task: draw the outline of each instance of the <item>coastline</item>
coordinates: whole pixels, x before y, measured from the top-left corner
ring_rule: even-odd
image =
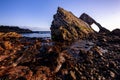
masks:
[[[119,80],[120,78],[120,29],[116,29],[112,31],[107,30],[106,28],[102,27],[100,23],[96,22],[93,18],[88,15],[84,13],[78,18],[71,12],[67,11],[62,8],[58,7],[57,13],[54,15],[52,23],[50,28],[49,37],[51,36],[51,38],[47,38],[45,34],[48,34],[48,32],[42,33],[44,32],[38,33],[40,32],[31,33],[34,35],[31,37],[28,36],[29,31],[30,32],[34,32],[28,29],[21,29],[18,27],[6,27],[1,29],[0,36],[0,79],[3,80]],[[91,26],[92,24],[96,24],[100,30],[99,32],[94,31]],[[25,37],[20,34],[22,33],[27,33]],[[40,37],[41,35],[45,36],[45,37]]]

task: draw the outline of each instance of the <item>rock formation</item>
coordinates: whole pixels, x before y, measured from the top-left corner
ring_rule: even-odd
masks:
[[[85,13],[84,13],[78,18],[84,21],[90,25],[90,27],[93,23],[97,25],[100,30],[99,33],[109,33],[110,31],[103,27],[91,17],[87,14]]]
[[[120,29],[115,29],[109,34],[114,35],[120,36]]]
[[[77,40],[71,43],[67,42],[67,43],[53,41],[49,39],[33,38],[25,37],[21,37],[21,35],[15,32],[4,33],[0,33],[0,80],[120,80],[120,39],[119,32],[120,34],[120,29],[114,29],[110,34],[112,35],[108,35],[98,34],[94,35],[96,39],[93,39],[92,36],[88,36],[88,37],[82,40]],[[55,20],[52,22],[54,23],[51,28],[52,30],[52,35],[53,33],[58,37],[56,38],[55,36],[55,40],[61,38],[68,41],[71,40],[72,39],[76,39],[82,36],[82,37],[88,35],[88,33],[95,32],[90,28],[89,28],[87,24],[91,25],[94,20],[87,18],[90,20],[86,23],[79,19],[74,16],[73,15],[73,14],[66,11],[60,8],[59,7],[58,12],[55,16]],[[60,35],[57,35],[57,30],[59,33]],[[65,35],[63,32],[62,32],[63,31],[66,31]],[[75,25],[76,25],[78,29],[77,31]],[[62,25],[64,27],[59,27]],[[61,36],[63,33],[64,34],[63,36]],[[74,33],[72,32],[74,29]],[[68,36],[70,36],[70,39],[69,38]],[[59,30],[62,29],[61,31]]]
[[[94,33],[93,29],[89,27],[89,25],[80,19],[75,16],[70,12],[67,11],[62,8],[58,7],[57,13],[54,15],[54,20],[52,22],[51,29],[50,27],[51,31],[51,35],[53,40],[58,41],[62,41],[62,40],[66,41],[70,41],[75,40],[79,38],[83,38],[89,36],[89,34]]]

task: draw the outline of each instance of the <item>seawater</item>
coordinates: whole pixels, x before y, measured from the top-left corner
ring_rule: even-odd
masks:
[[[22,34],[23,37],[29,37],[34,38],[32,37],[41,38],[51,38],[51,32],[49,31],[38,31],[40,32],[27,33]]]

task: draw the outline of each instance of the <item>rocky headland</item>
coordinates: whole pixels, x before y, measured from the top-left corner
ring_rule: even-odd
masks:
[[[51,28],[51,39],[33,38],[23,37],[19,34],[15,32],[0,33],[0,79],[3,80],[120,80],[120,29],[116,29],[112,31],[110,31],[103,27],[96,21],[91,17],[88,14],[84,13],[78,18],[72,13],[67,11],[62,8],[59,7],[56,14],[54,15],[52,24],[50,30]],[[100,31],[98,32],[94,31],[91,26],[94,23],[99,27]]]
[[[18,26],[8,26],[0,25],[0,32],[5,32],[3,33],[11,32],[24,33],[32,33],[32,31],[28,29],[19,28]]]

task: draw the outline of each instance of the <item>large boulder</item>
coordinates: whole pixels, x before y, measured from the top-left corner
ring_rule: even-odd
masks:
[[[107,29],[103,27],[91,17],[87,14],[85,13],[84,13],[78,18],[84,21],[88,24],[89,24],[90,27],[93,23],[97,25],[100,30],[99,33],[109,33],[111,32]]]
[[[77,39],[82,38],[89,36],[89,34],[90,34],[94,33],[93,29],[89,27],[89,25],[85,22],[75,16],[70,12],[67,11],[62,8],[58,7],[57,13],[54,15],[54,20],[53,18],[52,24],[50,30],[51,28],[51,34],[52,40],[57,41],[72,41]]]

